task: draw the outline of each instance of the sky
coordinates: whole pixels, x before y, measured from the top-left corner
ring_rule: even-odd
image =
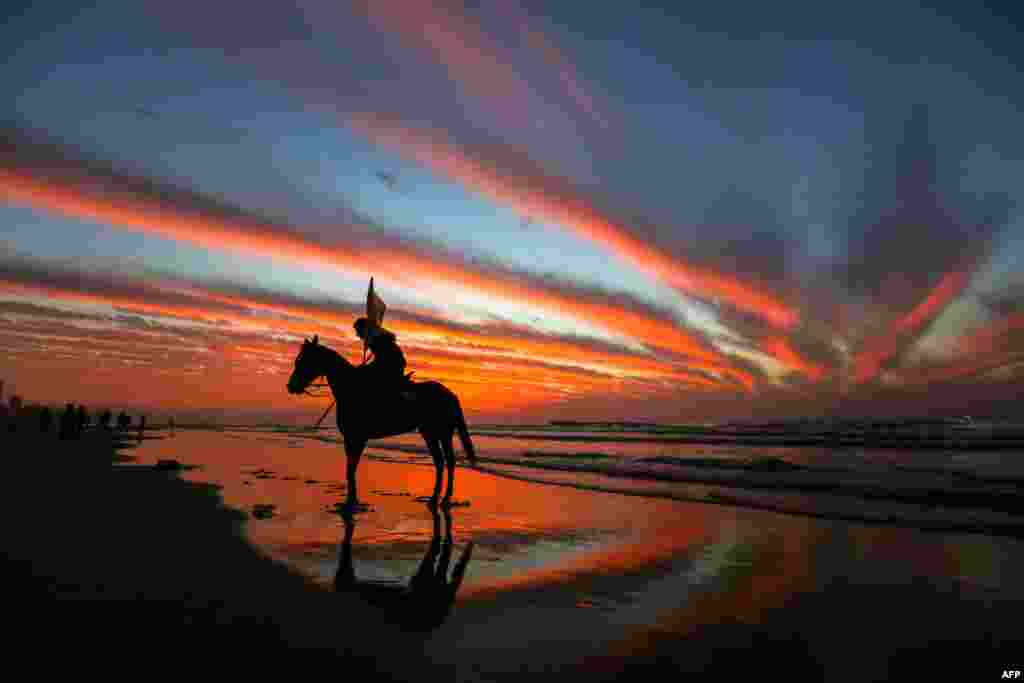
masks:
[[[459,395],[469,421],[518,423],[563,419],[706,422],[816,417],[963,415],[1022,417],[1018,391],[1024,366],[1024,164],[1022,57],[1016,16],[995,5],[894,2],[650,3],[377,1],[270,3],[109,2],[6,4],[0,34],[0,283],[0,380],[29,401],[94,405],[214,419],[313,422],[327,402],[289,395],[284,387],[303,339],[314,336],[354,361],[362,355],[351,324],[362,313],[370,276],[416,378],[442,381]]]

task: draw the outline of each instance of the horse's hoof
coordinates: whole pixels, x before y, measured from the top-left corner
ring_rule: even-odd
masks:
[[[359,502],[353,502],[336,503],[329,511],[344,517],[349,517],[356,514],[373,510],[370,506]]]

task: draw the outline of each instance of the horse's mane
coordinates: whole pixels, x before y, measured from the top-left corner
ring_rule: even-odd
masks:
[[[328,359],[329,364],[343,371],[356,370],[363,366],[352,363],[342,354],[332,348],[322,344],[317,344],[315,347],[318,353],[324,358]]]

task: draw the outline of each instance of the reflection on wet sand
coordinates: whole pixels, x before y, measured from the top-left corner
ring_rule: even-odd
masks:
[[[462,552],[449,579],[448,571],[453,551],[453,523],[450,509],[443,507],[444,531],[442,540],[441,517],[436,506],[427,506],[432,516],[433,532],[431,541],[418,569],[405,586],[387,582],[357,579],[352,559],[352,544],[356,523],[356,515],[343,516],[345,533],[339,554],[339,564],[334,580],[335,592],[353,594],[382,611],[384,620],[410,631],[428,631],[437,627],[448,617],[471,558],[474,544],[470,542]]]
[[[585,662],[588,673],[611,679],[653,677],[690,672],[725,672],[737,667],[755,665],[762,670],[783,670],[801,680],[897,680],[913,675],[943,673],[943,677],[973,679],[992,668],[990,662],[1013,660],[1021,642],[1015,625],[1024,599],[1020,589],[998,581],[1000,563],[1018,562],[982,535],[928,536],[910,530],[838,524],[825,525],[793,519],[780,534],[745,538],[733,556],[742,561],[719,569],[718,578],[673,607],[667,603],[646,622],[626,629],[619,638]],[[957,571],[966,564],[984,567],[984,573]],[[738,663],[734,656],[741,651],[749,654],[752,662]]]
[[[142,464],[185,454],[203,466],[182,476],[216,482],[226,503],[242,510],[271,500],[277,507],[272,518],[248,520],[245,534],[255,545],[294,568],[357,597],[390,624],[402,624],[435,665],[513,676],[585,668],[591,681],[652,676],[659,680],[687,671],[723,677],[738,669],[780,670],[817,680],[894,680],[913,670],[944,671],[962,659],[962,667],[983,667],[1021,649],[1018,624],[1024,598],[1018,577],[1024,568],[1024,540],[980,534],[957,534],[841,521],[529,483],[468,469],[460,474],[460,496],[472,504],[456,509],[460,541],[474,543],[472,572],[468,570],[470,551],[462,552],[451,577],[453,525],[413,501],[434,484],[431,466],[369,460],[360,474],[373,510],[352,521],[328,512],[338,500],[338,446],[311,441],[293,450],[281,436],[183,434],[173,440],[147,441],[136,453]],[[267,478],[238,475],[255,471],[272,472]]]

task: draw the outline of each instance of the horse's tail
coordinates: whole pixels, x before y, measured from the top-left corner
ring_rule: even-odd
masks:
[[[469,462],[474,465],[477,463],[477,459],[474,446],[471,439],[460,403],[455,395],[456,425],[462,446]]]

